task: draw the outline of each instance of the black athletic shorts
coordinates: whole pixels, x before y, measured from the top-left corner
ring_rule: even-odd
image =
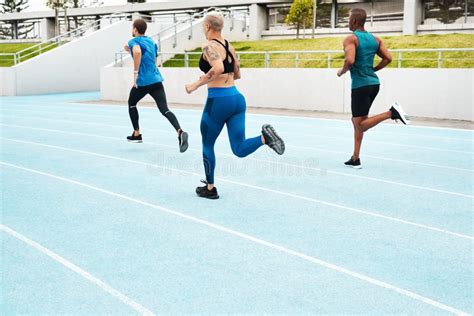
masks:
[[[359,87],[361,88],[352,89],[351,98],[351,108],[353,117],[357,117],[368,116],[370,108],[377,95],[379,91],[380,85],[368,85],[370,86]]]

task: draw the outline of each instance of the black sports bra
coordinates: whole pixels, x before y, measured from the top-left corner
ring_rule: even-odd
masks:
[[[217,39],[213,39],[211,40],[215,41],[224,47],[226,51],[226,56],[224,60],[223,59],[224,70],[224,74],[231,73],[235,72],[234,71],[235,60],[233,55],[230,51],[229,48],[229,44],[227,40],[225,40],[225,45]],[[209,62],[204,59],[204,54],[202,54],[199,63],[199,69],[205,73],[208,73],[212,67],[209,63]]]

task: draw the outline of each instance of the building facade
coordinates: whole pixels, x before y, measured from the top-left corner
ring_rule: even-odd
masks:
[[[316,27],[319,34],[332,35],[347,32],[349,13],[352,8],[359,7],[364,8],[368,14],[368,28],[374,32],[412,35],[422,33],[442,33],[453,32],[474,33],[474,0],[314,0],[317,4],[316,17]],[[60,13],[59,23],[59,32],[63,33],[78,26],[78,21],[84,23],[112,14],[120,12],[141,14],[152,19],[159,18],[171,20],[178,14],[188,14],[211,7],[247,9],[249,13],[249,27],[251,31],[250,38],[255,39],[277,37],[294,37],[294,31],[285,22],[285,18],[293,1],[288,0],[175,0],[173,1],[141,3],[102,7],[98,6],[92,7],[72,9]],[[24,12],[9,14],[3,14],[0,18],[0,26],[34,23],[36,28],[28,36],[44,40],[53,37],[58,31],[55,27],[53,10],[39,12]],[[11,37],[18,38],[14,31]]]

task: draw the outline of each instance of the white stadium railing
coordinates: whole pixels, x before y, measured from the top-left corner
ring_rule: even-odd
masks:
[[[314,64],[312,68],[333,68],[338,61],[337,68],[344,59],[344,52],[341,50],[308,50],[306,51],[237,51],[236,55],[241,62],[250,62],[253,66],[261,68],[281,67],[283,65],[289,68],[296,68],[300,67],[311,68],[308,62],[318,62],[318,64]],[[393,63],[398,68],[404,68],[404,63],[417,61],[420,62],[430,62],[436,68],[442,68],[449,67],[448,62],[461,61],[470,62],[470,68],[474,68],[474,48],[439,48],[435,49],[396,49],[390,50],[393,56]],[[202,52],[161,52],[159,57],[163,60],[167,60],[171,66],[184,67],[189,67],[192,62],[196,62]],[[458,53],[471,53],[469,57],[465,56],[455,56]],[[413,54],[425,54],[429,56],[417,57],[413,56]],[[166,56],[174,56],[171,58],[166,58]],[[164,66],[168,66],[165,62]]]
[[[240,15],[241,15],[245,22],[243,32],[246,30],[248,11],[247,9],[224,9],[211,7],[196,13],[190,13],[188,16],[174,17],[175,23],[163,29],[159,32],[148,36],[155,40],[158,46],[159,50],[161,50],[161,41],[163,37],[172,35],[173,41],[173,49],[177,46],[178,33],[186,30],[189,32],[188,39],[191,39],[193,35],[193,25],[199,20],[203,18],[207,13],[214,12],[219,12],[231,18],[231,31],[234,26],[234,19]],[[128,52],[124,50],[121,50],[115,54],[115,65],[123,65],[124,56],[129,56]],[[180,26],[184,26],[185,29],[178,30]]]
[[[125,20],[130,20],[132,15],[128,13],[115,13],[117,14],[112,14],[83,25],[69,32],[65,33],[41,43],[29,47],[14,53],[4,53],[0,54],[0,63],[7,61],[15,65],[49,50],[81,37],[86,33],[95,31],[100,29],[101,23],[107,21],[111,24]]]

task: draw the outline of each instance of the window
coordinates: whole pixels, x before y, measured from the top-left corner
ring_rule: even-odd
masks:
[[[425,1],[424,8],[424,24],[447,24],[460,23],[458,24],[467,23],[474,23],[474,0],[434,0],[430,1]]]
[[[287,15],[289,12],[290,6],[288,5],[289,6],[274,7],[270,8],[269,11],[269,26],[272,27],[283,25],[285,24],[285,19]]]

